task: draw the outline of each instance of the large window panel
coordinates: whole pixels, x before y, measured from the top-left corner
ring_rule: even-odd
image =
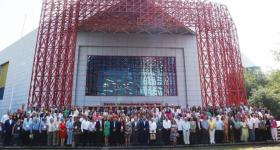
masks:
[[[142,56],[101,56],[89,55],[88,58],[87,68],[86,89],[86,95],[89,96],[177,96],[177,88],[176,65],[176,61],[175,57]]]

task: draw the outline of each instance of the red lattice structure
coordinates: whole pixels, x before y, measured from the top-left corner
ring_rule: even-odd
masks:
[[[153,31],[158,30],[162,34],[174,34],[183,28],[195,30],[197,38],[202,102],[202,106],[213,106],[238,105],[247,103],[241,59],[236,29],[232,19],[226,6],[205,1],[179,0],[44,0],[42,8],[41,18],[38,33],[32,73],[29,97],[29,106],[38,107],[56,107],[71,106],[72,98],[73,79],[77,34],[78,31],[121,33],[135,34],[142,33],[153,34]]]

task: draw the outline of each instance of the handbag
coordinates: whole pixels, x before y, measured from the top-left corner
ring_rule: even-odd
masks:
[[[34,138],[34,135],[33,134],[29,134],[29,138],[32,139]]]
[[[152,133],[150,135],[150,140],[156,140],[156,134]]]

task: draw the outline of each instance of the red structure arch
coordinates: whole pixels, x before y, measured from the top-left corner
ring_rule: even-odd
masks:
[[[152,34],[155,29],[159,33],[176,34],[176,31],[184,28],[188,29],[191,28],[196,31],[198,51],[202,101],[202,106],[217,106],[246,104],[247,103],[241,59],[236,29],[232,19],[226,6],[214,3],[197,0],[92,0],[44,0],[42,8],[41,18],[38,33],[32,73],[28,105],[38,107],[56,107],[71,106],[75,55],[77,36],[77,31],[104,32],[145,33]]]

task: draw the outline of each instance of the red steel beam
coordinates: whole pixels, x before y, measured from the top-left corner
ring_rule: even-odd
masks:
[[[38,33],[33,65],[28,104],[29,106],[44,107],[71,107],[73,85],[74,67],[77,35],[78,31],[107,32],[140,33],[142,32],[152,34],[151,31],[156,28],[161,30],[161,33],[169,33],[174,34],[170,30],[181,27],[194,28],[197,34],[197,42],[202,102],[202,106],[213,106],[238,105],[247,103],[241,58],[238,41],[237,32],[226,6],[206,1],[194,0],[44,0],[42,10],[40,23]]]

